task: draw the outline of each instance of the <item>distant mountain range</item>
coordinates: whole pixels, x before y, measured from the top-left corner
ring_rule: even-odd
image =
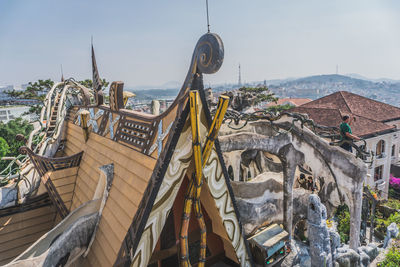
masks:
[[[366,77],[356,73],[349,73],[351,74],[339,75],[335,74],[317,75],[305,77],[291,77],[283,79],[276,79],[266,80],[267,85],[279,85],[287,82],[296,81],[302,81],[300,80],[306,81],[310,79],[312,80],[319,79],[319,81],[323,81],[326,79],[346,81],[349,81],[348,77],[349,78],[360,80],[368,81],[377,83],[381,82],[392,83],[400,83],[400,80],[391,79],[387,78],[381,78],[375,79]],[[131,91],[141,90],[158,89],[177,89],[182,86],[182,82],[174,81],[170,81],[160,85],[147,85],[129,86],[125,86]],[[231,82],[230,84],[214,84],[213,87],[230,86],[238,86]],[[250,85],[263,84],[265,81],[256,81],[254,82],[249,82]]]
[[[358,75],[349,76],[332,74],[330,75],[319,75],[295,79],[275,84],[270,84],[267,82],[269,88],[279,97],[305,97],[314,99],[339,91],[348,91],[373,99],[397,106],[400,104],[400,81],[385,79],[368,80],[353,77],[361,77]]]
[[[131,86],[127,86],[128,90],[131,91],[141,90],[158,89],[176,89],[181,87],[182,86],[182,82],[174,81],[170,81],[160,85],[147,85]]]
[[[399,83],[400,81],[400,80],[396,80],[388,78],[382,78],[374,79],[368,78],[359,74],[353,73],[349,73],[351,74],[345,74],[345,76],[346,76],[357,79],[365,80],[375,82],[382,82],[395,83]]]
[[[348,87],[348,89],[361,89],[374,88],[378,89],[387,88],[398,88],[400,85],[400,81],[384,79],[371,80],[356,78],[355,79],[356,75],[350,76],[340,75],[334,74],[328,75],[318,75],[295,79],[288,80],[277,83],[278,82],[271,83],[267,82],[270,86],[277,87],[281,87],[302,86],[306,89],[315,89],[323,87],[327,87],[331,86],[331,88],[340,87]]]
[[[320,75],[298,78],[277,79],[265,81],[267,85],[277,96],[282,98],[287,97],[303,97],[314,99],[339,91],[348,91],[373,99],[397,106],[400,106],[400,80],[387,79],[383,78],[379,79],[370,79],[357,74],[340,75],[334,74],[329,74],[325,75]],[[166,99],[173,99],[177,94],[181,86],[179,82],[172,81],[159,86],[137,86],[126,89],[137,94],[137,100]],[[212,87],[214,92],[222,92],[232,90],[238,88],[238,84],[225,84],[213,85]],[[248,82],[245,86],[256,86],[264,83],[264,81]]]
[[[154,99],[155,99],[162,100],[160,99],[167,100],[174,99],[177,95],[179,91],[179,89],[151,89],[137,90],[127,89],[130,91],[136,94],[136,95],[135,99],[141,101],[150,101]]]
[[[288,87],[298,85],[302,85],[307,88],[303,89],[311,89],[315,87],[320,87],[320,85],[333,85],[337,86],[338,84],[342,84],[354,86],[369,86],[376,83],[366,80],[354,78],[348,76],[332,74],[333,75],[318,75],[301,78],[291,80],[279,83],[272,84],[266,83],[275,87]]]

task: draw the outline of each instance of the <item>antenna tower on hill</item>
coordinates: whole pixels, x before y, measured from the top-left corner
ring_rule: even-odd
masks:
[[[238,78],[238,83],[239,89],[242,85],[241,76],[241,66],[239,62]]]

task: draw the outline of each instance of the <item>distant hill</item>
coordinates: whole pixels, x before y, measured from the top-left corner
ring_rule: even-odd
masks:
[[[373,99],[396,106],[400,106],[400,81],[385,79],[380,79],[372,80],[357,74],[342,75],[332,74],[326,75],[318,75],[300,78],[293,78],[270,80],[266,81],[267,87],[280,98],[293,97],[316,99],[338,91],[348,91],[354,93]],[[137,95],[136,100],[141,101],[150,101],[153,99],[173,99],[177,96],[180,87],[177,82],[169,82],[159,87],[153,87],[149,86],[141,87],[136,87],[127,90],[134,92]],[[221,84],[212,86],[214,92],[222,92],[237,88],[237,84]],[[247,83],[246,86],[256,86],[265,82],[263,81]],[[165,89],[170,86],[177,86],[173,89]]]
[[[350,84],[354,86],[370,86],[372,82],[366,80],[354,78],[348,76],[333,74],[329,75],[319,75],[300,78],[282,83],[279,84],[279,86],[290,86],[290,85],[303,83],[304,84],[311,84],[315,83],[315,85],[320,84],[330,83],[331,84],[337,83],[346,84]]]
[[[349,91],[366,97],[397,106],[400,106],[400,82],[394,81],[395,82],[385,81],[374,81],[356,78],[343,75],[330,74],[332,75],[318,75],[291,80],[276,84],[268,84],[268,86],[274,93],[280,97],[304,97],[314,99],[339,91]]]
[[[182,82],[174,81],[170,81],[160,85],[146,85],[126,86],[127,88],[131,88],[127,90],[142,90],[159,89],[176,89],[181,87],[182,86]]]
[[[179,89],[153,89],[137,90],[127,89],[127,90],[132,92],[136,94],[135,100],[136,99],[142,101],[147,101],[155,99],[161,100],[160,99],[166,100],[164,99],[174,99],[177,95],[179,91]]]
[[[353,78],[365,80],[376,82],[382,82],[395,83],[399,83],[400,81],[400,80],[398,80],[387,78],[376,78],[378,79],[368,78],[367,77],[354,73],[344,75]]]

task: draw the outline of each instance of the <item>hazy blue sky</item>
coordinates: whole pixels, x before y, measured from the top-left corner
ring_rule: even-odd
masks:
[[[93,34],[97,61],[101,76],[109,80],[123,80],[127,86],[164,84],[169,81],[183,81],[189,64],[195,43],[206,30],[205,0],[96,1],[74,0],[65,1],[49,0],[0,0],[0,84],[12,83],[17,84],[42,78],[59,79],[62,62],[65,76],[80,79],[91,77],[90,52],[90,38]],[[237,82],[237,63],[241,62],[243,80],[247,81],[334,73],[338,63],[340,73],[357,73],[374,78],[384,77],[400,79],[400,0],[375,0],[291,0],[209,0],[211,29],[222,37],[225,47],[225,59],[221,70],[216,74],[205,77],[207,83]]]

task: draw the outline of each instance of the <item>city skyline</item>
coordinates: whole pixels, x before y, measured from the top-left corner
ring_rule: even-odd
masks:
[[[60,64],[64,67],[64,76],[78,79],[91,78],[90,47],[90,37],[94,37],[94,44],[100,75],[108,80],[123,80],[127,87],[146,85],[160,85],[172,81],[181,82],[185,77],[194,46],[198,39],[206,30],[205,1],[153,1],[149,3],[121,1],[84,1],[54,2],[49,0],[29,1],[14,1],[4,0],[0,4],[0,84],[20,84],[39,79],[61,79]],[[400,25],[400,20],[397,15],[400,10],[400,4],[395,1],[339,1],[324,3],[309,0],[298,3],[294,1],[254,1],[247,3],[236,1],[209,1],[211,31],[221,36],[225,46],[225,60],[221,69],[216,75],[205,75],[205,82],[215,84],[234,83],[238,81],[238,66],[240,62],[243,82],[309,76],[319,74],[333,74],[339,65],[339,74],[357,73],[370,78],[383,78],[400,79],[400,55],[398,51],[400,37],[397,33]]]

